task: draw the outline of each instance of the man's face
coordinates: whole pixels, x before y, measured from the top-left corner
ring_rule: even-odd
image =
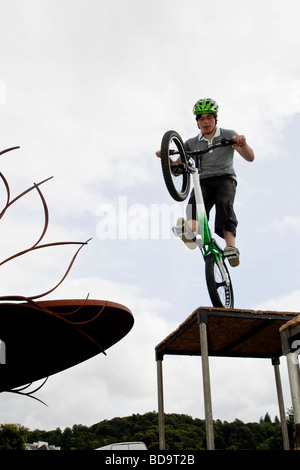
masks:
[[[214,129],[215,128],[217,115],[215,114],[202,114],[198,119],[197,117],[197,122],[200,130],[201,130],[203,135],[211,133]]]

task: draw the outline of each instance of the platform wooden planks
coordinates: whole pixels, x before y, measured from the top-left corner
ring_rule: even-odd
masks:
[[[156,359],[162,359],[165,354],[178,355],[201,355],[201,349],[199,333],[199,324],[204,321],[207,325],[208,352],[209,356],[234,357],[270,358],[282,356],[282,348],[280,334],[279,330],[283,325],[299,316],[299,312],[256,311],[252,310],[230,309],[224,309],[204,307],[199,307],[173,332],[155,347],[156,355]]]

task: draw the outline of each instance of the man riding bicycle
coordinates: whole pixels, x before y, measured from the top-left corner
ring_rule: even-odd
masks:
[[[239,262],[239,250],[235,247],[236,229],[238,222],[233,207],[237,183],[233,162],[234,149],[247,161],[251,162],[255,159],[253,151],[246,141],[245,136],[239,135],[234,131],[221,128],[217,126],[218,114],[218,104],[208,97],[197,101],[193,108],[193,113],[196,117],[197,125],[201,132],[195,137],[189,139],[184,143],[187,151],[201,150],[223,138],[234,140],[234,145],[211,150],[202,156],[201,162],[200,181],[206,212],[208,217],[213,206],[215,206],[215,233],[225,240],[226,245],[224,252],[231,266],[237,266]],[[192,190],[186,212],[187,218],[187,227],[191,233],[186,234],[185,219],[178,219],[177,226],[182,224],[182,239],[189,248],[193,249],[197,246],[195,242],[199,229],[196,211],[196,204],[194,190]],[[155,154],[160,157],[160,151]]]

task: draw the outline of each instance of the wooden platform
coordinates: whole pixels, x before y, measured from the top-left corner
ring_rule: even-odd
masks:
[[[279,329],[289,321],[293,320],[300,314],[291,312],[261,311],[199,307],[172,333],[156,346],[155,350],[157,359],[162,359],[165,354],[180,355],[201,355],[201,347],[199,333],[199,323],[207,323],[208,356],[236,357],[271,358],[282,356],[282,347]]]
[[[279,358],[285,353],[281,338],[285,334],[291,335],[291,330],[297,329],[297,334],[300,335],[298,328],[300,321],[299,313],[289,312],[242,310],[238,309],[224,309],[209,307],[199,307],[172,333],[156,346],[158,404],[159,426],[159,440],[160,450],[165,450],[164,402],[163,391],[163,379],[162,362],[165,355],[180,355],[201,356],[203,379],[203,388],[205,411],[207,450],[214,450],[214,437],[210,383],[209,356],[224,357],[259,358],[269,358],[274,367],[280,415],[281,419],[284,449],[289,449],[289,442],[279,367]],[[294,414],[299,421],[299,436],[300,434],[300,405],[300,391],[299,368],[298,363],[294,366],[293,381],[297,384],[291,388],[296,398],[293,402]],[[287,357],[289,365],[293,362],[290,353]]]

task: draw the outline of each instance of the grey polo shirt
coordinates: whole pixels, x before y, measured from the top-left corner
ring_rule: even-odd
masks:
[[[211,150],[211,151],[201,156],[201,173],[200,177],[201,179],[218,176],[229,175],[236,179],[236,176],[233,164],[234,148],[231,146],[227,146]],[[231,139],[233,135],[238,135],[235,131],[224,129],[217,127],[216,132],[212,140],[210,141],[202,137],[202,133],[195,137],[188,139],[185,143],[185,147],[187,151],[201,150],[205,148],[211,143],[215,143],[222,138]]]

